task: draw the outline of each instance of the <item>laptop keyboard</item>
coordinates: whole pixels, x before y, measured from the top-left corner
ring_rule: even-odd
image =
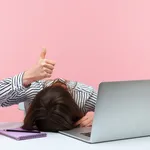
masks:
[[[91,132],[86,132],[88,133],[81,133],[82,135],[90,137],[91,136]]]

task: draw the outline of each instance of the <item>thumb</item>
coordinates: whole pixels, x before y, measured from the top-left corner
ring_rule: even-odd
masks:
[[[43,49],[40,55],[40,59],[45,59],[46,53],[46,48],[43,48]]]

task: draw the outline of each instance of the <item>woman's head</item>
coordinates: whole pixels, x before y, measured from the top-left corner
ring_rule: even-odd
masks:
[[[57,82],[57,83],[45,88],[37,94],[30,106],[26,116],[24,120],[24,123],[23,128],[26,129],[33,129],[34,125],[35,126],[40,130],[43,131],[58,132],[56,131],[67,130],[71,129],[74,127],[74,123],[80,119],[83,115],[71,95],[65,87],[63,84],[63,86]]]

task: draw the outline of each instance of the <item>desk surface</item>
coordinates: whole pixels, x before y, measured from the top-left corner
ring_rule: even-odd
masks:
[[[96,144],[89,144],[72,138],[62,135],[58,133],[48,133],[48,136],[45,138],[33,139],[31,140],[17,141],[13,139],[0,135],[0,143],[2,148],[6,150],[10,150],[11,148],[15,148],[15,150],[27,150],[32,148],[32,149],[36,148],[36,150],[42,150],[40,149],[47,146],[48,149],[55,150],[79,150],[86,150],[84,149],[91,150],[130,150],[128,149],[135,150],[133,149],[140,150],[150,150],[150,137],[144,138],[140,138],[127,140],[123,140],[112,142],[108,142]],[[0,129],[11,128],[17,127],[19,126],[13,123],[0,123]]]

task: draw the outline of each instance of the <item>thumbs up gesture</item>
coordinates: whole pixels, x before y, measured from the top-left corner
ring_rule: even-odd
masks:
[[[43,49],[40,55],[40,57],[38,63],[34,66],[25,72],[23,78],[23,85],[26,86],[32,83],[33,82],[44,79],[49,78],[52,76],[53,71],[55,64],[53,61],[46,59],[46,49]]]

